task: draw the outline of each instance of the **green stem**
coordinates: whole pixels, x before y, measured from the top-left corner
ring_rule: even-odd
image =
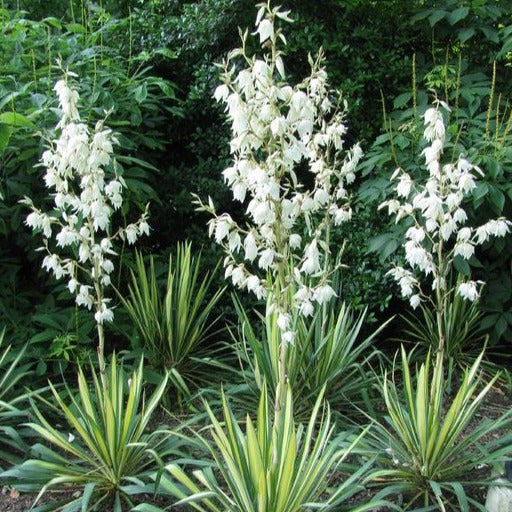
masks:
[[[445,274],[443,260],[443,240],[441,236],[438,243],[437,258],[438,275],[436,282],[436,318],[439,342],[438,347],[438,352],[443,354],[445,347],[445,337],[443,319],[446,297],[442,286],[445,278]]]
[[[97,353],[99,366],[100,376],[104,386],[106,382],[105,377],[105,367],[104,350],[105,340],[104,333],[103,324],[97,321],[98,342]],[[94,284],[96,296],[96,311],[101,314],[102,300],[102,289],[100,284],[96,278]],[[98,266],[95,260],[95,268]]]

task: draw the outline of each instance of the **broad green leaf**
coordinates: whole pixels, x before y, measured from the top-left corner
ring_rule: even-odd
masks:
[[[160,55],[165,57],[169,59],[175,59],[176,57],[176,52],[173,51],[167,48],[161,47],[163,48],[158,48],[153,52],[157,55]]]
[[[135,88],[133,91],[133,94],[135,98],[138,103],[141,103],[145,101],[148,93],[146,84],[144,83]]]
[[[393,108],[395,109],[399,109],[406,105],[412,98],[412,93],[410,92],[406,92],[396,97],[393,103]]]
[[[484,27],[480,27],[480,29],[487,39],[491,41],[496,44],[499,44],[500,40],[498,32],[492,28],[483,26]]]
[[[446,17],[448,13],[445,11],[436,8],[428,18],[429,23],[431,27],[433,27],[442,19]]]
[[[35,124],[23,115],[16,112],[5,112],[0,115],[0,122],[14,127],[21,127],[36,128]]]
[[[66,31],[77,34],[86,34],[87,30],[86,29],[83,25],[76,23],[65,24]]]
[[[458,31],[458,36],[459,40],[463,43],[470,39],[474,36],[476,32],[474,28],[472,27],[468,27]]]
[[[460,21],[468,16],[469,12],[469,8],[465,6],[456,9],[450,13],[448,15],[448,20],[450,24],[450,25],[454,25]]]
[[[13,132],[13,127],[9,125],[5,124],[0,124],[0,153],[4,151],[7,147],[9,143],[10,138]]]

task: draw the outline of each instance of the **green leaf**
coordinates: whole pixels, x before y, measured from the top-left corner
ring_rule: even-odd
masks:
[[[450,25],[454,25],[461,20],[467,17],[469,13],[469,8],[467,7],[459,7],[448,15],[448,20],[450,24]]]
[[[446,11],[440,10],[435,10],[428,18],[431,27],[433,27],[442,19],[446,17],[448,13]]]
[[[478,182],[476,187],[473,191],[472,193],[473,199],[474,201],[478,201],[482,199],[487,195],[489,191],[489,187],[487,183],[483,182]]]
[[[138,103],[141,103],[146,100],[148,92],[147,87],[145,83],[142,83],[142,84],[136,87],[133,92],[135,98]]]
[[[90,500],[94,492],[94,489],[96,485],[97,484],[93,482],[86,485],[85,485],[82,498],[82,512],[87,512]]]
[[[391,239],[386,242],[380,253],[380,259],[381,261],[385,260],[398,249],[399,245],[396,239]]]
[[[134,512],[166,512],[165,510],[150,504],[142,503],[131,509]]]
[[[497,187],[492,184],[489,188],[489,199],[494,211],[498,215],[502,215],[505,202],[505,197],[502,191]]]
[[[412,94],[411,92],[407,92],[402,94],[401,94],[394,99],[393,105],[394,109],[399,109],[406,105],[411,99],[412,98]]]
[[[468,511],[470,510],[466,494],[464,489],[460,482],[453,482],[449,484],[453,489],[459,503],[461,512],[462,511]]]
[[[505,331],[507,330],[508,324],[508,323],[504,315],[500,315],[495,325],[495,333],[496,331],[498,337],[502,336]]]
[[[455,269],[461,274],[465,276],[469,276],[470,274],[470,266],[467,260],[458,255],[454,258],[453,263]]]
[[[0,115],[0,122],[13,126],[22,127],[36,128],[34,123],[24,116],[16,112],[5,112]]]
[[[47,17],[41,20],[41,21],[59,30],[62,28],[62,24],[57,18],[53,17]]]
[[[498,44],[500,41],[500,39],[497,31],[489,27],[480,27],[481,32],[485,35],[486,38],[494,43]]]
[[[469,27],[463,29],[458,32],[458,37],[461,42],[464,43],[475,35],[475,30],[473,27]]]
[[[175,59],[176,57],[176,52],[173,51],[167,48],[159,48],[154,51],[154,52],[156,55],[160,55],[165,57],[169,59]]]
[[[79,34],[86,34],[86,29],[83,25],[76,23],[73,23],[65,25],[66,30],[69,32]]]
[[[0,124],[0,153],[4,151],[7,147],[9,143],[10,138],[13,132],[13,127],[6,124]]]

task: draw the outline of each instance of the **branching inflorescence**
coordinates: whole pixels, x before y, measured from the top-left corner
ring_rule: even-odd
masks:
[[[346,185],[355,180],[355,167],[363,152],[357,144],[348,151],[344,151],[345,121],[345,106],[338,95],[329,89],[321,52],[316,59],[309,57],[311,75],[295,86],[288,85],[280,46],[286,44],[286,40],[276,21],[289,21],[288,12],[260,3],[256,23],[256,34],[264,50],[263,57],[249,56],[246,45],[249,33],[242,34],[242,48],[232,51],[223,66],[222,83],[215,91],[215,98],[225,104],[232,131],[231,149],[233,164],[223,171],[224,179],[230,187],[234,198],[245,206],[248,222],[241,226],[228,213],[217,214],[212,201],[202,207],[213,215],[209,225],[211,236],[226,249],[225,274],[237,287],[251,291],[259,298],[269,297],[269,312],[277,312],[284,342],[293,342],[293,330],[290,324],[290,307],[297,308],[305,317],[313,314],[315,303],[323,304],[336,294],[330,284],[332,258],[329,249],[329,225],[337,225],[350,219],[351,213]],[[240,59],[242,66],[234,64]]]
[[[75,295],[76,304],[94,310],[99,336],[98,352],[101,369],[103,373],[103,333],[102,324],[113,320],[113,309],[103,290],[110,285],[114,265],[112,259],[115,254],[113,242],[118,237],[132,244],[143,234],[148,234],[147,211],[135,222],[112,233],[112,217],[115,211],[120,209],[123,201],[122,194],[125,183],[122,177],[117,174],[115,160],[113,156],[113,145],[118,142],[111,130],[104,125],[104,121],[99,121],[92,132],[87,125],[81,122],[77,106],[79,98],[78,92],[69,86],[69,77],[77,76],[68,71],[63,79],[58,81],[54,88],[58,96],[62,114],[57,126],[59,137],[49,142],[49,148],[43,153],[40,165],[46,169],[44,180],[53,197],[54,209],[48,213],[36,208],[29,197],[22,201],[32,209],[25,222],[34,230],[42,231],[44,246],[40,249],[46,252],[42,265],[58,279],[67,278],[69,291]],[[49,242],[55,237],[56,247]]]
[[[475,301],[479,296],[482,282],[469,279],[461,279],[451,288],[450,281],[455,258],[459,257],[467,261],[474,255],[476,247],[484,243],[491,237],[503,237],[510,231],[511,222],[504,218],[492,219],[478,227],[467,226],[468,217],[462,203],[476,186],[477,175],[483,176],[482,170],[460,155],[456,162],[443,164],[441,160],[445,143],[445,127],[442,110],[449,111],[449,107],[440,101],[424,113],[424,138],[428,144],[423,151],[428,174],[424,183],[415,181],[403,169],[398,168],[392,176],[392,180],[398,180],[395,189],[397,198],[386,201],[379,207],[387,207],[390,215],[395,215],[397,224],[401,219],[408,218],[412,223],[405,235],[405,259],[409,267],[396,266],[388,272],[399,284],[402,296],[408,299],[414,309],[425,301],[430,302],[436,310],[440,327],[440,317],[445,309],[449,295],[454,292],[466,300]],[[433,295],[422,287],[418,273],[431,280]],[[444,345],[440,333],[440,349]]]

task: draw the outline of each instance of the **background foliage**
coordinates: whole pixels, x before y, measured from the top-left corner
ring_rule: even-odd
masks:
[[[39,262],[35,242],[23,225],[25,212],[18,202],[25,194],[42,199],[43,191],[36,162],[44,146],[41,138],[32,134],[47,131],[56,119],[51,87],[59,73],[54,66],[56,57],[80,76],[82,103],[92,121],[101,116],[104,109],[113,109],[109,123],[120,135],[120,161],[131,192],[123,215],[128,218],[150,200],[152,235],[141,251],[166,258],[176,241],[190,240],[195,247],[202,247],[204,264],[212,269],[218,261],[217,249],[205,241],[205,216],[196,212],[189,195],[212,196],[219,209],[236,215],[219,175],[229,160],[228,134],[221,109],[211,98],[217,82],[217,62],[238,43],[238,26],[252,26],[253,4],[248,0],[155,0],[149,1],[5,0],[1,3],[0,96],[0,226],[2,265],[0,308],[10,339],[33,340],[29,353],[43,353],[39,348],[51,344],[46,363],[66,353],[69,360],[86,356],[92,324],[75,311],[66,292],[38,270]],[[355,223],[337,230],[333,239],[339,249],[346,239],[341,295],[357,309],[369,305],[368,319],[385,319],[402,304],[393,299],[385,272],[388,258],[393,256],[400,233],[374,210],[387,191],[387,179],[400,160],[412,162],[420,137],[421,111],[435,95],[453,105],[455,122],[463,121],[463,130],[452,134],[456,150],[465,152],[488,173],[473,198],[473,216],[480,218],[509,213],[512,190],[510,183],[510,67],[512,47],[511,5],[503,0],[383,0],[378,2],[334,0],[318,3],[286,0],[282,6],[293,10],[294,25],[288,36],[287,56],[289,79],[303,75],[309,50],[323,46],[332,85],[341,88],[350,106],[348,142],[361,141],[366,154],[355,198]],[[473,264],[488,283],[481,306],[485,312],[482,327],[491,331],[493,343],[512,340],[512,288],[509,237],[485,247]],[[123,293],[123,274],[132,263],[124,254],[118,281]],[[234,310],[226,300],[222,310]]]

